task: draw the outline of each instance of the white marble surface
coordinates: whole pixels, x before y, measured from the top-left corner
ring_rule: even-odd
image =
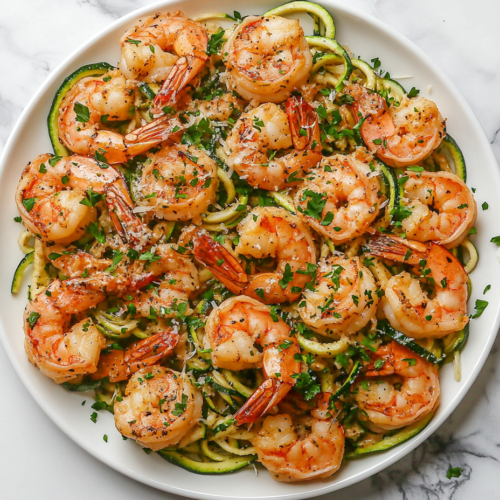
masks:
[[[463,402],[436,434],[408,457],[379,474],[355,486],[320,498],[342,500],[354,498],[370,500],[443,500],[500,499],[500,380],[500,341],[499,337],[482,372]],[[57,429],[31,398],[16,376],[0,345],[0,378],[3,382],[0,411],[0,498],[7,500],[19,499],[84,500],[91,496],[105,498],[176,499],[180,498],[151,489],[122,476],[88,455]],[[500,161],[500,31],[498,27],[500,4],[497,0],[349,0],[350,4],[380,19],[413,41],[452,78],[478,117]],[[118,17],[150,2],[146,0],[1,0],[0,8],[0,152],[22,109],[53,68],[83,41]],[[463,468],[460,479],[446,479],[449,466]],[[11,281],[5,275],[2,282]]]

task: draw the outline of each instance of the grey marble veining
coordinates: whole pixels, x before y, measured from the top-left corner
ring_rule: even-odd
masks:
[[[375,476],[345,490],[321,497],[322,499],[349,500],[353,498],[371,500],[467,500],[475,498],[500,499],[500,343],[498,339],[480,375],[464,400],[439,431],[407,457]],[[498,24],[500,17],[500,2],[490,0],[349,0],[350,4],[382,20],[418,45],[455,83],[478,117],[493,147],[498,160],[500,156],[500,35]],[[14,421],[11,411],[0,411],[0,467],[2,471],[0,497],[10,499],[40,498],[81,500],[94,493],[104,497],[153,499],[178,498],[141,485],[118,474],[83,452],[59,431],[37,407],[13,372],[4,352],[0,346],[0,377],[4,382],[2,402],[17,410]],[[136,8],[151,3],[147,0],[18,0],[14,3],[3,0],[0,6],[0,151],[23,108],[51,70],[82,42],[112,21]],[[446,472],[451,467],[462,467],[461,478],[447,479]],[[57,474],[57,482],[53,481],[54,471],[65,471]]]

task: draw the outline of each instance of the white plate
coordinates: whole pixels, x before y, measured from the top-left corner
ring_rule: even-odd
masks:
[[[91,400],[81,407],[82,396],[66,392],[44,376],[28,362],[23,346],[22,315],[26,302],[26,276],[21,293],[16,297],[10,294],[11,277],[22,256],[16,242],[22,226],[12,221],[17,214],[14,201],[14,193],[23,167],[42,152],[52,151],[47,132],[46,119],[53,96],[64,77],[82,65],[102,61],[117,63],[119,55],[119,38],[140,16],[154,12],[181,9],[191,17],[210,12],[231,12],[237,8],[243,15],[261,13],[279,4],[268,0],[253,0],[251,9],[246,3],[217,0],[207,3],[200,0],[187,1],[165,1],[134,12],[115,22],[76,51],[50,76],[27,106],[15,127],[7,144],[0,165],[0,232],[3,244],[0,272],[4,283],[0,291],[0,333],[5,348],[18,374],[39,405],[61,429],[84,449],[113,468],[139,481],[162,490],[198,499],[305,498],[331,492],[363,480],[402,458],[431,435],[459,404],[477,376],[491,348],[499,326],[500,292],[500,267],[496,254],[496,247],[488,241],[500,233],[500,178],[496,162],[487,139],[472,111],[449,80],[409,41],[380,22],[335,0],[320,1],[333,15],[337,28],[337,39],[367,61],[379,56],[383,67],[393,75],[414,75],[412,79],[401,82],[409,88],[413,86],[421,89],[421,95],[432,98],[448,121],[448,130],[462,148],[468,167],[468,185],[475,187],[477,202],[489,201],[489,211],[479,210],[475,242],[480,252],[480,263],[472,275],[473,293],[469,304],[470,312],[487,284],[492,284],[492,288],[484,298],[490,303],[481,318],[472,321],[470,338],[462,357],[462,383],[455,383],[451,364],[441,371],[442,399],[438,412],[427,428],[413,439],[387,452],[349,463],[328,480],[295,484],[276,483],[265,470],[256,477],[252,468],[224,476],[199,476],[169,464],[155,454],[147,456],[132,440],[122,441],[114,427],[113,416],[101,411],[96,425],[89,420]],[[307,33],[311,33],[310,20],[300,16]],[[109,434],[109,443],[103,441],[103,434]],[[432,84],[432,95],[426,90]],[[29,443],[20,443],[28,449]]]

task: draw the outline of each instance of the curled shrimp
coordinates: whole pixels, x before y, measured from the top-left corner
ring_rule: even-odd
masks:
[[[130,378],[125,391],[125,396],[121,402],[115,402],[114,409],[114,415],[116,428],[122,435],[135,440],[141,446],[157,451],[167,446],[178,444],[181,439],[197,422],[201,418],[203,399],[201,393],[195,389],[187,374],[174,371],[157,365],[139,370]]]
[[[105,195],[111,219],[118,233],[124,241],[131,241],[137,238],[146,238],[146,230],[138,219],[132,213],[133,204],[129,194],[126,182],[121,173],[112,166],[104,165],[89,157],[76,155],[62,158],[44,154],[39,156],[25,167],[16,191],[16,204],[25,225],[33,234],[39,236],[42,240],[66,244],[76,240],[84,234],[87,226],[96,219],[97,213],[94,207],[96,201],[87,199],[88,193],[95,198],[95,193]]]
[[[217,122],[226,122],[233,114],[237,114],[242,111],[246,103],[241,99],[230,93],[225,93],[224,95],[215,97],[209,101],[203,100],[193,100],[188,106],[191,111],[196,112],[198,111],[200,116]]]
[[[164,116],[124,136],[113,130],[105,129],[106,123],[110,122],[130,119],[130,110],[134,103],[134,89],[119,71],[114,70],[101,77],[90,77],[82,79],[71,88],[62,101],[59,110],[58,124],[60,140],[68,149],[77,154],[93,156],[96,152],[102,154],[108,163],[121,163],[126,161],[130,158],[144,152],[163,141],[175,136],[175,132],[183,130],[185,126],[176,116]]]
[[[336,155],[322,160],[319,165],[308,173],[306,179],[297,192],[295,198],[295,204],[301,218],[310,225],[313,229],[331,239],[333,243],[340,244],[355,238],[365,233],[379,213],[379,197],[380,183],[367,164],[360,161],[352,155]]]
[[[24,315],[25,347],[29,360],[45,375],[59,383],[73,379],[81,375],[96,372],[101,349],[106,346],[104,338],[90,318],[85,319],[74,325],[68,330],[72,315],[86,310],[104,301],[108,295],[119,295],[146,285],[155,277],[152,273],[114,277],[107,273],[97,273],[88,278],[77,278],[64,281],[56,279],[27,306]]]
[[[275,272],[262,272],[251,275],[229,251],[205,233],[199,232],[194,238],[194,251],[196,258],[209,268],[219,280],[233,293],[246,295],[269,304],[298,300],[303,288],[311,279],[311,264],[315,269],[316,256],[314,242],[308,229],[300,220],[282,208],[266,207],[257,207],[238,225],[239,241],[233,252],[248,259],[261,259],[272,258],[276,260],[277,266]]]
[[[274,103],[266,103],[242,115],[230,133],[226,142],[225,151],[228,157],[227,163],[253,186],[269,190],[276,190],[296,184],[304,173],[319,162],[321,158],[321,141],[317,115],[313,108],[301,98],[294,97],[287,100],[286,113]],[[293,147],[292,151],[281,157],[276,156],[276,151],[289,149]]]
[[[300,351],[296,339],[290,335],[290,327],[280,318],[272,315],[269,307],[249,297],[239,296],[228,299],[213,310],[207,320],[204,341],[206,347],[212,349],[212,363],[216,367],[237,371],[262,366],[265,380],[255,391],[234,416],[238,425],[253,422],[265,414],[283,399],[295,383],[293,376],[300,372],[300,363],[293,358]],[[262,353],[256,348],[255,343],[264,348]]]
[[[325,393],[319,396],[317,406],[311,411],[310,415],[296,415],[289,413],[280,413],[276,415],[267,415],[259,426],[257,436],[251,441],[258,454],[258,459],[272,474],[275,479],[286,482],[303,481],[329,477],[339,469],[344,452],[345,441],[343,428],[336,420],[328,409],[329,394]]]
[[[215,199],[217,184],[215,180],[217,176],[217,167],[214,161],[203,151],[193,146],[176,145],[170,147],[164,146],[158,151],[151,155],[149,160],[144,167],[136,192],[137,203],[138,207],[135,211],[152,213],[158,218],[176,221],[193,219],[200,216]]]
[[[346,89],[346,93],[354,98],[353,109],[356,120],[365,119],[360,130],[363,139],[370,151],[385,162],[394,167],[405,167],[422,161],[438,147],[445,135],[445,121],[440,114],[435,103],[423,97],[417,98],[404,97],[399,106],[387,106],[386,100],[377,93],[359,85],[352,85]]]
[[[57,244],[55,245],[43,245],[43,251],[45,256],[51,263],[56,268],[63,272],[64,276],[71,278],[79,278],[83,275],[90,276],[98,272],[105,271],[108,267],[112,265],[112,261],[104,258],[98,258],[80,249],[67,247]]]
[[[170,102],[175,102],[178,93],[203,67],[208,57],[206,53],[208,42],[208,37],[204,29],[197,23],[189,19],[181,11],[177,11],[172,14],[156,14],[143,20],[139,20],[139,24],[125,33],[120,41],[122,49],[119,68],[128,79],[141,80],[147,82],[164,82],[160,91],[156,97],[154,103],[158,109]]]
[[[230,89],[235,91],[248,101],[254,99],[260,102],[281,102],[288,98],[293,90],[306,83],[312,66],[312,56],[303,31],[298,20],[291,20],[276,16],[248,16],[243,21],[234,31],[229,38],[223,49],[223,53],[227,55],[225,59],[228,85]]]
[[[189,307],[189,295],[199,288],[198,271],[188,255],[183,255],[178,252],[178,246],[174,244],[164,244],[156,247],[154,254],[155,260],[149,265],[148,270],[157,276],[165,276],[157,288],[150,290],[137,292],[132,300],[137,316],[148,317],[152,310],[162,317],[167,318],[176,317],[177,309],[180,304],[186,305],[185,313],[189,315],[192,311]]]
[[[393,341],[389,344],[380,347],[374,356],[377,360],[384,360],[384,365],[377,371],[371,364],[371,370],[366,373],[366,383],[356,384],[355,398],[361,410],[365,412],[369,420],[380,428],[389,430],[403,427],[413,424],[435,409],[439,402],[440,386],[437,366],[433,365],[406,347]],[[376,381],[370,378],[376,376]]]
[[[368,244],[371,254],[394,261],[405,262],[414,266],[416,277],[404,272],[390,278],[385,288],[385,296],[381,302],[382,308],[388,320],[394,328],[414,338],[440,338],[450,333],[462,330],[468,322],[467,311],[467,274],[459,261],[453,254],[443,247],[434,243],[424,244],[386,235],[376,235],[369,240]],[[432,295],[422,288],[426,280],[431,278],[433,288]]]
[[[350,258],[336,257],[334,256],[320,262],[316,280],[313,287],[304,290],[303,295],[305,305],[298,310],[304,322],[320,333],[327,335],[349,335],[358,331],[365,326],[374,317],[379,299],[375,280],[371,272],[363,265],[358,257]]]
[[[466,237],[476,221],[477,211],[477,205],[472,193],[465,183],[457,176],[449,172],[405,172],[409,179],[403,184],[404,194],[403,204],[411,210],[411,215],[402,221],[402,229],[408,238],[421,242],[432,241],[448,248],[452,248],[460,244]]]

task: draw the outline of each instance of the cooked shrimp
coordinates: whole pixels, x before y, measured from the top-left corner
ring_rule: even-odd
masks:
[[[110,382],[117,382],[129,379],[131,375],[139,370],[144,369],[158,363],[166,357],[172,354],[179,341],[179,335],[172,328],[168,328],[143,340],[134,342],[128,346],[126,350],[118,350],[114,349],[109,352],[103,352],[100,357],[97,370],[91,377],[95,379],[101,379],[108,376]]]
[[[432,243],[426,245],[421,243],[408,241],[388,235],[376,235],[369,240],[368,246],[372,254],[388,259],[415,265],[416,278],[405,271],[389,279],[385,289],[385,296],[381,303],[384,313],[394,328],[414,338],[440,338],[450,333],[462,330],[468,322],[467,311],[467,274],[457,258],[443,247]],[[431,296],[422,288],[420,280],[432,277],[433,292]]]
[[[440,386],[437,366],[433,365],[409,349],[392,340],[390,344],[380,347],[375,354],[375,359],[383,359],[385,363],[380,370],[372,370],[366,373],[368,377],[377,377],[377,380],[366,379],[366,383],[356,385],[355,398],[361,410],[365,412],[369,420],[382,429],[396,429],[413,424],[433,410],[439,404]]]
[[[44,244],[43,249],[45,257],[50,260],[52,265],[63,272],[64,276],[68,278],[78,278],[83,276],[90,276],[98,272],[105,271],[108,267],[112,265],[112,261],[104,258],[100,259],[80,249],[67,247],[58,244],[49,246]]]
[[[85,319],[68,329],[72,315],[86,310],[104,301],[108,295],[118,295],[135,290],[149,283],[155,276],[150,273],[139,275],[127,275],[120,277],[114,277],[107,273],[96,273],[91,277],[83,279],[55,280],[26,307],[24,317],[25,347],[29,360],[45,375],[59,383],[76,378],[80,375],[96,372],[101,349],[106,346],[104,338],[90,318]]]
[[[449,172],[405,172],[409,179],[403,184],[404,194],[403,204],[411,210],[411,215],[402,221],[402,229],[408,238],[421,242],[432,241],[448,248],[452,248],[458,245],[466,238],[476,219],[477,213],[477,205],[472,193],[465,183],[457,176]]]
[[[297,192],[295,198],[295,204],[301,218],[317,231],[329,238],[336,244],[341,244],[365,233],[379,212],[379,199],[378,194],[380,187],[379,181],[370,169],[368,165],[360,161],[353,156],[336,155],[322,160],[319,165],[308,173],[306,179]]]
[[[129,194],[126,182],[121,173],[113,167],[102,164],[92,158],[83,156],[74,156],[59,158],[44,153],[27,165],[22,174],[16,193],[16,204],[25,225],[33,234],[38,236],[43,240],[66,244],[76,240],[84,234],[87,226],[96,219],[97,213],[94,207],[96,200],[87,200],[87,195],[95,197],[95,193],[105,195],[111,218],[118,233],[125,242],[147,238],[147,230],[132,213],[133,204]]]
[[[134,90],[119,71],[114,70],[101,77],[92,77],[84,78],[74,85],[66,95],[60,105],[58,122],[59,136],[63,144],[74,153],[84,155],[93,155],[97,152],[103,155],[108,163],[122,163],[171,137],[175,137],[175,133],[183,130],[186,126],[175,116],[164,116],[140,128],[125,136],[115,131],[103,129],[107,122],[117,121],[130,119],[129,112],[134,103]]]
[[[174,221],[187,220],[200,216],[215,200],[217,185],[217,167],[214,161],[203,151],[193,146],[176,145],[171,147],[165,146],[150,156],[150,160],[143,168],[141,178],[137,190],[139,194],[136,212],[146,212],[154,214],[156,217]]]
[[[158,109],[170,102],[175,102],[178,93],[203,67],[208,57],[206,53],[208,42],[208,37],[204,29],[197,23],[189,19],[181,11],[177,11],[172,14],[156,14],[143,20],[139,20],[139,24],[125,33],[120,41],[122,49],[119,67],[127,79],[141,80],[147,82],[164,82],[154,101]]]
[[[230,133],[226,142],[225,151],[228,158],[227,163],[253,186],[269,190],[276,190],[294,185],[301,180],[302,175],[321,160],[321,142],[317,115],[313,108],[301,98],[294,97],[287,100],[286,114],[276,104],[270,103],[263,104],[242,115]],[[281,157],[275,157],[277,151],[289,149],[293,147],[292,151]],[[274,150],[270,155],[269,150]]]
[[[272,315],[269,307],[249,297],[240,296],[228,299],[213,310],[207,320],[204,340],[206,348],[212,348],[212,362],[215,367],[237,371],[262,366],[265,380],[234,416],[238,425],[253,422],[265,414],[283,399],[295,383],[293,375],[300,372],[300,363],[293,358],[300,351],[296,339],[290,335],[290,328],[281,318]],[[262,354],[256,347],[255,343],[263,348]]]
[[[228,55],[225,60],[229,88],[235,91],[248,101],[254,99],[260,102],[282,102],[289,97],[292,91],[307,82],[309,71],[312,66],[312,56],[303,31],[298,20],[291,20],[276,16],[247,16],[230,36],[223,49],[223,53]]]
[[[204,233],[197,233],[193,240],[195,256],[212,271],[217,278],[233,293],[246,295],[269,304],[279,303],[298,299],[304,286],[311,280],[310,270],[311,264],[315,269],[316,256],[314,242],[306,226],[297,218],[282,208],[266,207],[256,207],[238,226],[239,242],[234,250],[235,254],[243,256],[247,259],[265,259],[270,257],[276,260],[277,266],[275,272],[262,272],[251,275],[247,274],[245,268],[220,244]]]
[[[239,113],[245,107],[245,102],[230,93],[226,93],[221,96],[217,96],[209,101],[201,100],[193,100],[188,106],[191,111],[199,111],[200,117],[203,118],[207,118],[213,121],[224,122],[231,118],[233,114]]]
[[[114,415],[116,428],[122,435],[135,440],[142,446],[156,451],[168,446],[177,444],[181,439],[197,422],[201,418],[203,399],[201,393],[195,389],[186,373],[180,373],[158,365],[141,369],[131,377],[126,387],[125,396],[121,402],[116,402],[114,406]]]
[[[315,330],[326,335],[349,335],[358,331],[365,326],[374,317],[379,299],[375,280],[369,269],[363,266],[359,258],[355,257],[350,259],[334,256],[320,262],[316,280],[313,288],[304,290],[303,294],[305,305],[299,309],[302,320]]]
[[[135,294],[132,302],[136,309],[138,316],[147,317],[151,315],[151,307],[161,317],[167,318],[176,317],[178,306],[182,304],[186,305],[185,314],[189,314],[193,311],[189,307],[189,294],[199,288],[198,271],[188,255],[182,255],[177,250],[178,246],[174,244],[164,244],[156,247],[154,252],[156,260],[149,265],[148,270],[158,276],[164,276],[158,288],[146,291],[140,291]]]
[[[346,89],[346,93],[354,97],[353,109],[356,120],[365,119],[360,130],[363,139],[370,151],[382,160],[394,167],[404,167],[420,162],[428,156],[438,147],[445,135],[445,121],[440,114],[435,103],[423,97],[417,98],[404,97],[399,106],[387,106],[386,100],[377,93],[359,85],[352,85]]]
[[[286,482],[302,481],[329,477],[339,469],[343,457],[345,440],[343,428],[331,414],[328,410],[328,403],[330,394],[324,393],[319,399],[317,407],[311,411],[310,415],[298,416],[287,413],[267,416],[261,423],[257,435],[252,441],[258,455],[258,459],[272,474],[275,479]]]

